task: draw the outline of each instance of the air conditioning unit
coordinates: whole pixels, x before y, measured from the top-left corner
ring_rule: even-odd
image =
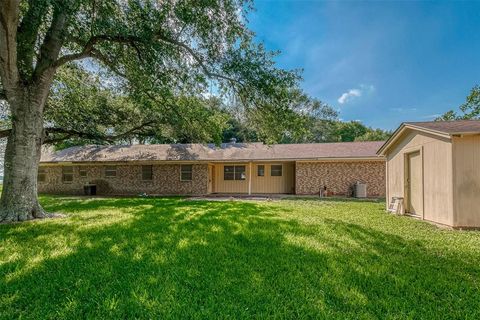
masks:
[[[358,182],[354,185],[354,196],[357,198],[366,198],[367,196],[367,184]]]

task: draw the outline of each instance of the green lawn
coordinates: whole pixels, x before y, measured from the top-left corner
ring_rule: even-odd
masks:
[[[80,199],[64,197],[42,197],[41,201],[48,211],[66,213],[67,218],[0,226],[0,318],[62,319],[105,318],[123,319],[130,318],[221,318],[338,318],[342,319],[377,318],[442,318],[480,319],[480,233],[443,230],[410,218],[387,215],[382,202],[294,200],[267,202],[238,201],[234,202],[189,201],[179,198],[144,198]]]

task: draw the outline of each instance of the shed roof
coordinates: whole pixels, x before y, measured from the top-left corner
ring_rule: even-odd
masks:
[[[383,156],[385,153],[394,142],[398,140],[402,133],[407,129],[415,130],[429,133],[440,137],[449,138],[454,135],[459,135],[480,134],[480,120],[456,120],[452,121],[439,121],[417,122],[403,122],[392,135],[381,147],[376,153]]]
[[[480,120],[456,120],[454,121],[440,121],[418,122],[405,122],[406,126],[407,125],[440,132],[452,135],[457,134],[480,133]]]
[[[43,152],[41,159],[41,163],[56,162],[112,162],[135,161],[212,161],[269,160],[304,160],[350,158],[378,158],[375,153],[384,142],[345,142],[343,143],[286,144],[266,145],[262,143],[229,143],[218,146],[211,144],[170,144],[136,145],[102,146],[93,145],[78,147],[73,147],[55,152]]]

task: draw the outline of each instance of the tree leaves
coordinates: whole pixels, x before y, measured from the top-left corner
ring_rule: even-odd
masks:
[[[441,116],[436,119],[436,121],[444,121],[459,120],[480,119],[480,86],[476,85],[471,89],[470,94],[466,97],[466,102],[462,104],[459,108],[462,113],[459,114],[453,110],[449,110]]]
[[[133,95],[126,95],[116,92],[111,88],[102,84],[102,79],[79,68],[71,67],[64,69],[58,73],[46,108],[45,117],[47,137],[46,142],[56,144],[61,148],[77,144],[93,143],[98,144],[106,143],[159,142],[221,142],[221,134],[226,125],[227,120],[224,112],[221,111],[221,103],[213,98],[200,98],[191,96],[167,97],[157,94],[146,96],[142,90]]]

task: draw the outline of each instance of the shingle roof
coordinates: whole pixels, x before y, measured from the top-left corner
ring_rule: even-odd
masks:
[[[436,135],[448,138],[452,135],[471,134],[480,134],[480,120],[455,120],[453,121],[440,121],[418,122],[405,122],[400,125],[386,142],[381,146],[377,152],[378,155],[384,155],[391,145],[400,138],[405,129],[414,130],[425,130]]]
[[[248,160],[298,160],[340,158],[370,158],[377,157],[376,152],[383,142],[347,142],[343,143],[288,144],[267,145],[260,143],[231,143],[218,146],[210,144],[168,144],[146,145],[100,146],[93,145],[80,147],[73,147],[55,152],[43,152],[40,162],[84,162],[107,161],[188,161],[196,160],[201,161],[225,161]]]
[[[443,133],[450,134],[480,133],[480,120],[456,120],[454,121],[442,121],[420,122],[405,122],[405,125],[409,125],[418,127],[430,130],[438,131]]]

